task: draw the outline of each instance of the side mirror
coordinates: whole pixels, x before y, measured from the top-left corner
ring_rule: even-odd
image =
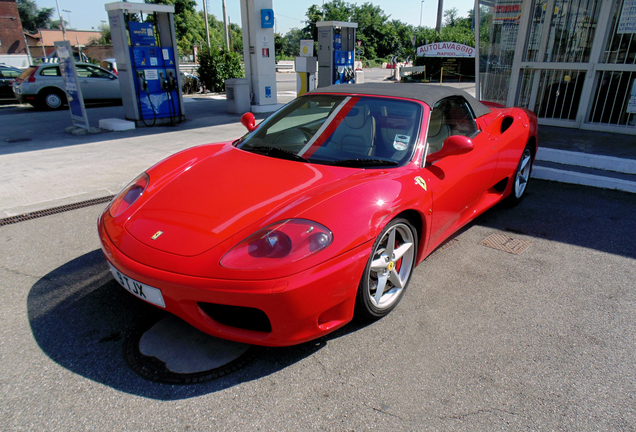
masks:
[[[251,132],[256,129],[255,121],[255,117],[254,116],[251,112],[246,112],[248,113],[243,114],[241,118],[241,123],[246,127],[249,132]]]
[[[473,144],[470,138],[460,135],[454,135],[449,137],[444,141],[442,149],[434,153],[428,155],[426,159],[426,163],[431,163],[448,156],[452,156],[464,154],[470,152],[473,148]]]

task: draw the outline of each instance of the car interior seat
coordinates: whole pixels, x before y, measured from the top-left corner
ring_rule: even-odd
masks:
[[[376,125],[374,117],[370,115],[370,108],[366,105],[360,106],[354,106],[336,129],[328,146],[332,148],[336,148],[345,152],[354,153],[361,156],[371,156],[374,146]]]
[[[381,123],[379,134],[382,141],[382,145],[376,144],[376,155],[389,158],[394,160],[399,159],[406,155],[405,151],[398,150],[395,146],[396,137],[399,135],[412,142],[414,138],[414,130],[417,111],[414,110],[410,113],[394,113],[398,115],[388,119],[389,121]],[[380,111],[382,117],[390,117],[391,115],[386,106],[381,106]]]
[[[450,136],[451,132],[450,127],[446,124],[442,108],[437,108],[432,110],[430,117],[429,123],[427,140],[429,147],[428,155],[442,149],[444,140]]]

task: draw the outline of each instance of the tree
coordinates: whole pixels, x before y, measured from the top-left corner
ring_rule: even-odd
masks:
[[[35,1],[33,0],[18,0],[17,3],[19,15],[21,20],[23,29],[28,32],[35,33],[41,28],[49,28],[52,26],[51,19],[54,12],[54,8],[45,8],[39,9]]]
[[[88,43],[91,45],[108,45],[112,44],[112,37],[110,28],[108,24],[102,23],[98,27],[102,35],[98,38],[94,38]]]
[[[364,51],[365,58],[373,58],[380,57],[384,58],[393,54],[392,49],[395,43],[392,29],[387,27],[389,18],[380,7],[367,2],[358,7],[354,5],[354,9],[351,21],[358,23],[357,35],[357,39],[361,41]]]
[[[323,14],[325,21],[349,21],[358,23],[357,37],[362,43],[362,49],[366,58],[374,58],[378,56],[385,57],[392,54],[392,48],[395,44],[390,30],[386,27],[389,18],[379,6],[375,6],[369,2],[363,4],[359,6],[340,0],[333,0],[324,4],[324,9],[316,5],[312,5],[306,13],[307,21],[307,26],[302,30],[304,34],[317,40],[316,27],[316,22],[323,20]]]
[[[459,12],[455,7],[445,11],[446,23],[439,32],[434,29],[425,27],[414,27],[397,20],[392,20],[380,7],[368,2],[359,5],[341,0],[331,0],[322,7],[315,5],[310,6],[306,12],[307,24],[302,30],[292,29],[286,36],[279,35],[276,40],[277,56],[290,54],[295,55],[300,36],[316,39],[316,22],[323,20],[323,14],[325,21],[349,21],[358,23],[357,40],[362,41],[361,56],[367,59],[387,59],[392,56],[396,56],[403,61],[409,56],[414,59],[413,36],[416,40],[415,47],[430,43],[442,41],[457,42],[474,47],[474,34],[472,30],[472,11],[467,18],[459,17]],[[484,9],[480,9],[482,28],[481,38],[486,41],[489,37],[483,26],[487,26],[485,13]]]
[[[457,8],[453,7],[453,8],[445,10],[444,13],[444,19],[445,17],[444,25],[447,26],[453,27],[457,25],[457,22],[456,22],[459,12]]]
[[[302,31],[315,39],[317,38],[316,27],[315,23],[319,21],[349,21],[352,16],[355,5],[351,5],[341,0],[332,0],[330,3],[324,3],[322,8],[316,5],[312,5],[308,10],[306,14],[307,18],[307,25]]]
[[[68,23],[66,20],[58,20],[60,19],[56,20],[50,21],[50,25],[49,28],[54,29],[62,29],[62,21],[64,24],[64,28],[67,30],[69,30]]]
[[[182,54],[187,53],[192,51],[191,46],[198,44],[205,39],[205,22],[201,15],[197,12],[195,8],[198,3],[194,0],[145,0],[146,3],[150,3],[168,5],[172,5],[175,7],[174,20],[178,51]]]
[[[299,55],[300,47],[300,39],[312,39],[311,35],[306,34],[304,29],[293,28],[288,31],[288,33],[284,35],[275,34],[276,54],[277,61],[281,59],[292,59]]]
[[[209,51],[206,45],[199,54],[199,62],[198,75],[202,83],[209,91],[218,92],[224,91],[225,84],[225,80],[233,78],[240,78],[244,76],[244,71],[240,55],[234,52],[228,52],[212,46]]]

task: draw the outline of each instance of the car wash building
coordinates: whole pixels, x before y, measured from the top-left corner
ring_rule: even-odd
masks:
[[[479,48],[480,72],[478,86],[481,98],[485,100],[528,108],[537,114],[540,124],[630,134],[636,134],[636,0],[479,0],[482,38]]]

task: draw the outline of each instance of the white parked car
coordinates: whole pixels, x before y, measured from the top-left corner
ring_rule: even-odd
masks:
[[[13,92],[20,103],[28,103],[34,106],[45,109],[61,109],[66,103],[66,97],[63,79],[61,75],[59,64],[44,63],[27,69],[13,82]],[[101,102],[106,101],[121,102],[121,92],[118,77],[112,73],[98,66],[88,63],[76,63],[78,78],[83,98],[85,103],[97,101]]]

